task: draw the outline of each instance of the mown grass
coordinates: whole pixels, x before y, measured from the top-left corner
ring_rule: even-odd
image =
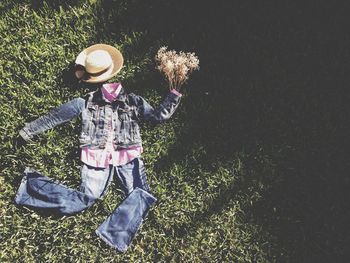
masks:
[[[60,1],[7,1],[0,2],[0,88],[1,175],[0,180],[0,262],[346,262],[349,239],[347,223],[350,215],[346,208],[348,186],[346,148],[348,144],[346,124],[349,115],[346,68],[350,41],[345,29],[347,15],[342,7],[283,5],[256,3],[211,4],[185,1],[138,1],[134,0]],[[142,132],[145,150],[144,157],[150,185],[159,202],[152,210],[126,254],[116,253],[95,235],[94,231],[121,201],[121,191],[113,184],[106,197],[89,209],[74,217],[58,217],[39,214],[13,204],[13,200],[25,167],[30,166],[70,187],[77,188],[79,183],[78,119],[46,132],[27,145],[19,145],[16,139],[25,122],[33,120],[55,106],[86,93],[90,88],[77,82],[72,78],[70,69],[77,54],[84,48],[94,43],[107,43],[120,48],[127,64],[113,81],[121,81],[127,90],[142,95],[153,105],[157,105],[166,91],[166,83],[154,68],[153,55],[162,44],[183,51],[196,51],[201,61],[201,71],[193,75],[182,91],[184,95],[179,109],[170,121],[158,127],[144,126]]]

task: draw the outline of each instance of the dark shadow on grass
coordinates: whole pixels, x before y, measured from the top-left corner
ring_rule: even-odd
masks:
[[[247,184],[256,187],[255,180],[259,181],[266,187],[259,192],[263,197],[246,211],[247,220],[260,225],[278,239],[271,245],[274,255],[269,255],[279,260],[294,262],[327,262],[346,258],[346,245],[349,235],[344,231],[349,214],[346,204],[349,181],[345,167],[348,142],[345,126],[349,115],[348,96],[345,88],[349,80],[345,70],[349,65],[349,60],[345,58],[349,51],[349,38],[345,32],[345,24],[349,20],[341,6],[283,3],[272,5],[265,3],[219,3],[214,6],[201,3],[201,8],[195,3],[185,3],[181,1],[137,6],[136,2],[124,3],[129,11],[116,19],[107,19],[114,9],[106,8],[110,1],[103,1],[106,16],[100,34],[114,33],[117,38],[135,31],[147,30],[147,38],[157,44],[164,42],[177,49],[195,50],[201,60],[201,71],[191,81],[179,114],[182,121],[186,124],[182,130],[177,131],[177,142],[167,154],[159,160],[155,167],[156,171],[168,171],[172,164],[191,158],[191,150],[201,144],[206,153],[196,161],[209,165],[217,160],[228,162],[237,151],[247,153],[246,163],[251,174]],[[194,214],[187,228],[195,229],[215,213],[219,213],[235,197],[234,192],[243,185],[231,185],[210,202],[207,209]],[[178,236],[184,236],[186,227],[180,224]],[[140,53],[147,49],[140,47]]]

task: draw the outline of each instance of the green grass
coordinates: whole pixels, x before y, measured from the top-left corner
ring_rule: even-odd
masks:
[[[320,21],[313,20],[306,9],[293,6],[289,14],[281,5],[274,8],[260,4],[237,3],[230,6],[201,4],[201,12],[196,2],[176,1],[54,1],[50,4],[37,1],[7,1],[0,2],[0,143],[0,262],[344,262],[349,237],[346,233],[348,218],[345,200],[349,182],[341,165],[347,161],[342,136],[347,134],[343,127],[349,112],[343,90],[348,62],[342,57],[349,48],[347,36],[340,26],[334,31],[329,25],[341,25],[345,15],[339,11],[336,22],[324,15]],[[158,201],[125,254],[116,253],[95,235],[94,231],[121,201],[121,191],[113,184],[105,198],[79,215],[68,217],[60,217],[40,215],[26,208],[14,205],[13,201],[25,167],[30,166],[70,187],[78,188],[80,166],[78,144],[79,118],[42,134],[24,146],[17,143],[18,133],[24,124],[44,114],[52,108],[87,92],[89,87],[75,82],[70,70],[76,56],[82,49],[96,43],[106,43],[120,48],[125,58],[125,68],[111,81],[120,81],[127,90],[143,96],[155,107],[167,90],[166,83],[154,67],[153,57],[160,46],[167,45],[172,49],[197,52],[202,68],[192,76],[182,91],[184,95],[179,109],[168,123],[155,127],[145,125],[142,129],[145,164],[151,188]],[[313,13],[324,14],[321,4]],[[330,53],[335,38],[338,46]]]

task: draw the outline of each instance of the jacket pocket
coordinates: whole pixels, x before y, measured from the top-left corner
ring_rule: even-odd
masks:
[[[129,121],[133,119],[135,114],[134,106],[127,106],[124,108],[118,108],[118,117],[120,121]]]
[[[93,141],[94,137],[94,133],[95,133],[98,116],[98,105],[88,104],[86,109],[82,112],[82,128],[79,140],[81,145],[85,145],[90,143]]]
[[[136,121],[134,120],[130,120],[126,121],[121,121],[120,125],[120,129],[118,134],[117,137],[117,143],[120,145],[130,145],[134,144],[139,143],[141,139],[140,134],[139,127]]]
[[[118,138],[118,143],[121,144],[128,144],[132,141],[131,132],[131,125],[132,127],[131,121],[125,120],[123,121],[121,121],[120,130]]]

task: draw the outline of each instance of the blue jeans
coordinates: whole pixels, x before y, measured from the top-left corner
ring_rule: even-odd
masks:
[[[126,197],[122,202],[102,224],[95,231],[97,235],[109,245],[121,252],[125,252],[130,244],[140,226],[145,218],[150,208],[157,200],[149,191],[144,164],[142,159],[139,157],[124,165],[106,168],[96,168],[83,164],[81,171],[81,180],[80,191],[69,188],[49,178],[30,168],[26,169],[15,199],[16,204],[23,205],[55,214],[68,215],[72,215],[82,211],[93,204],[104,195],[115,174]]]

